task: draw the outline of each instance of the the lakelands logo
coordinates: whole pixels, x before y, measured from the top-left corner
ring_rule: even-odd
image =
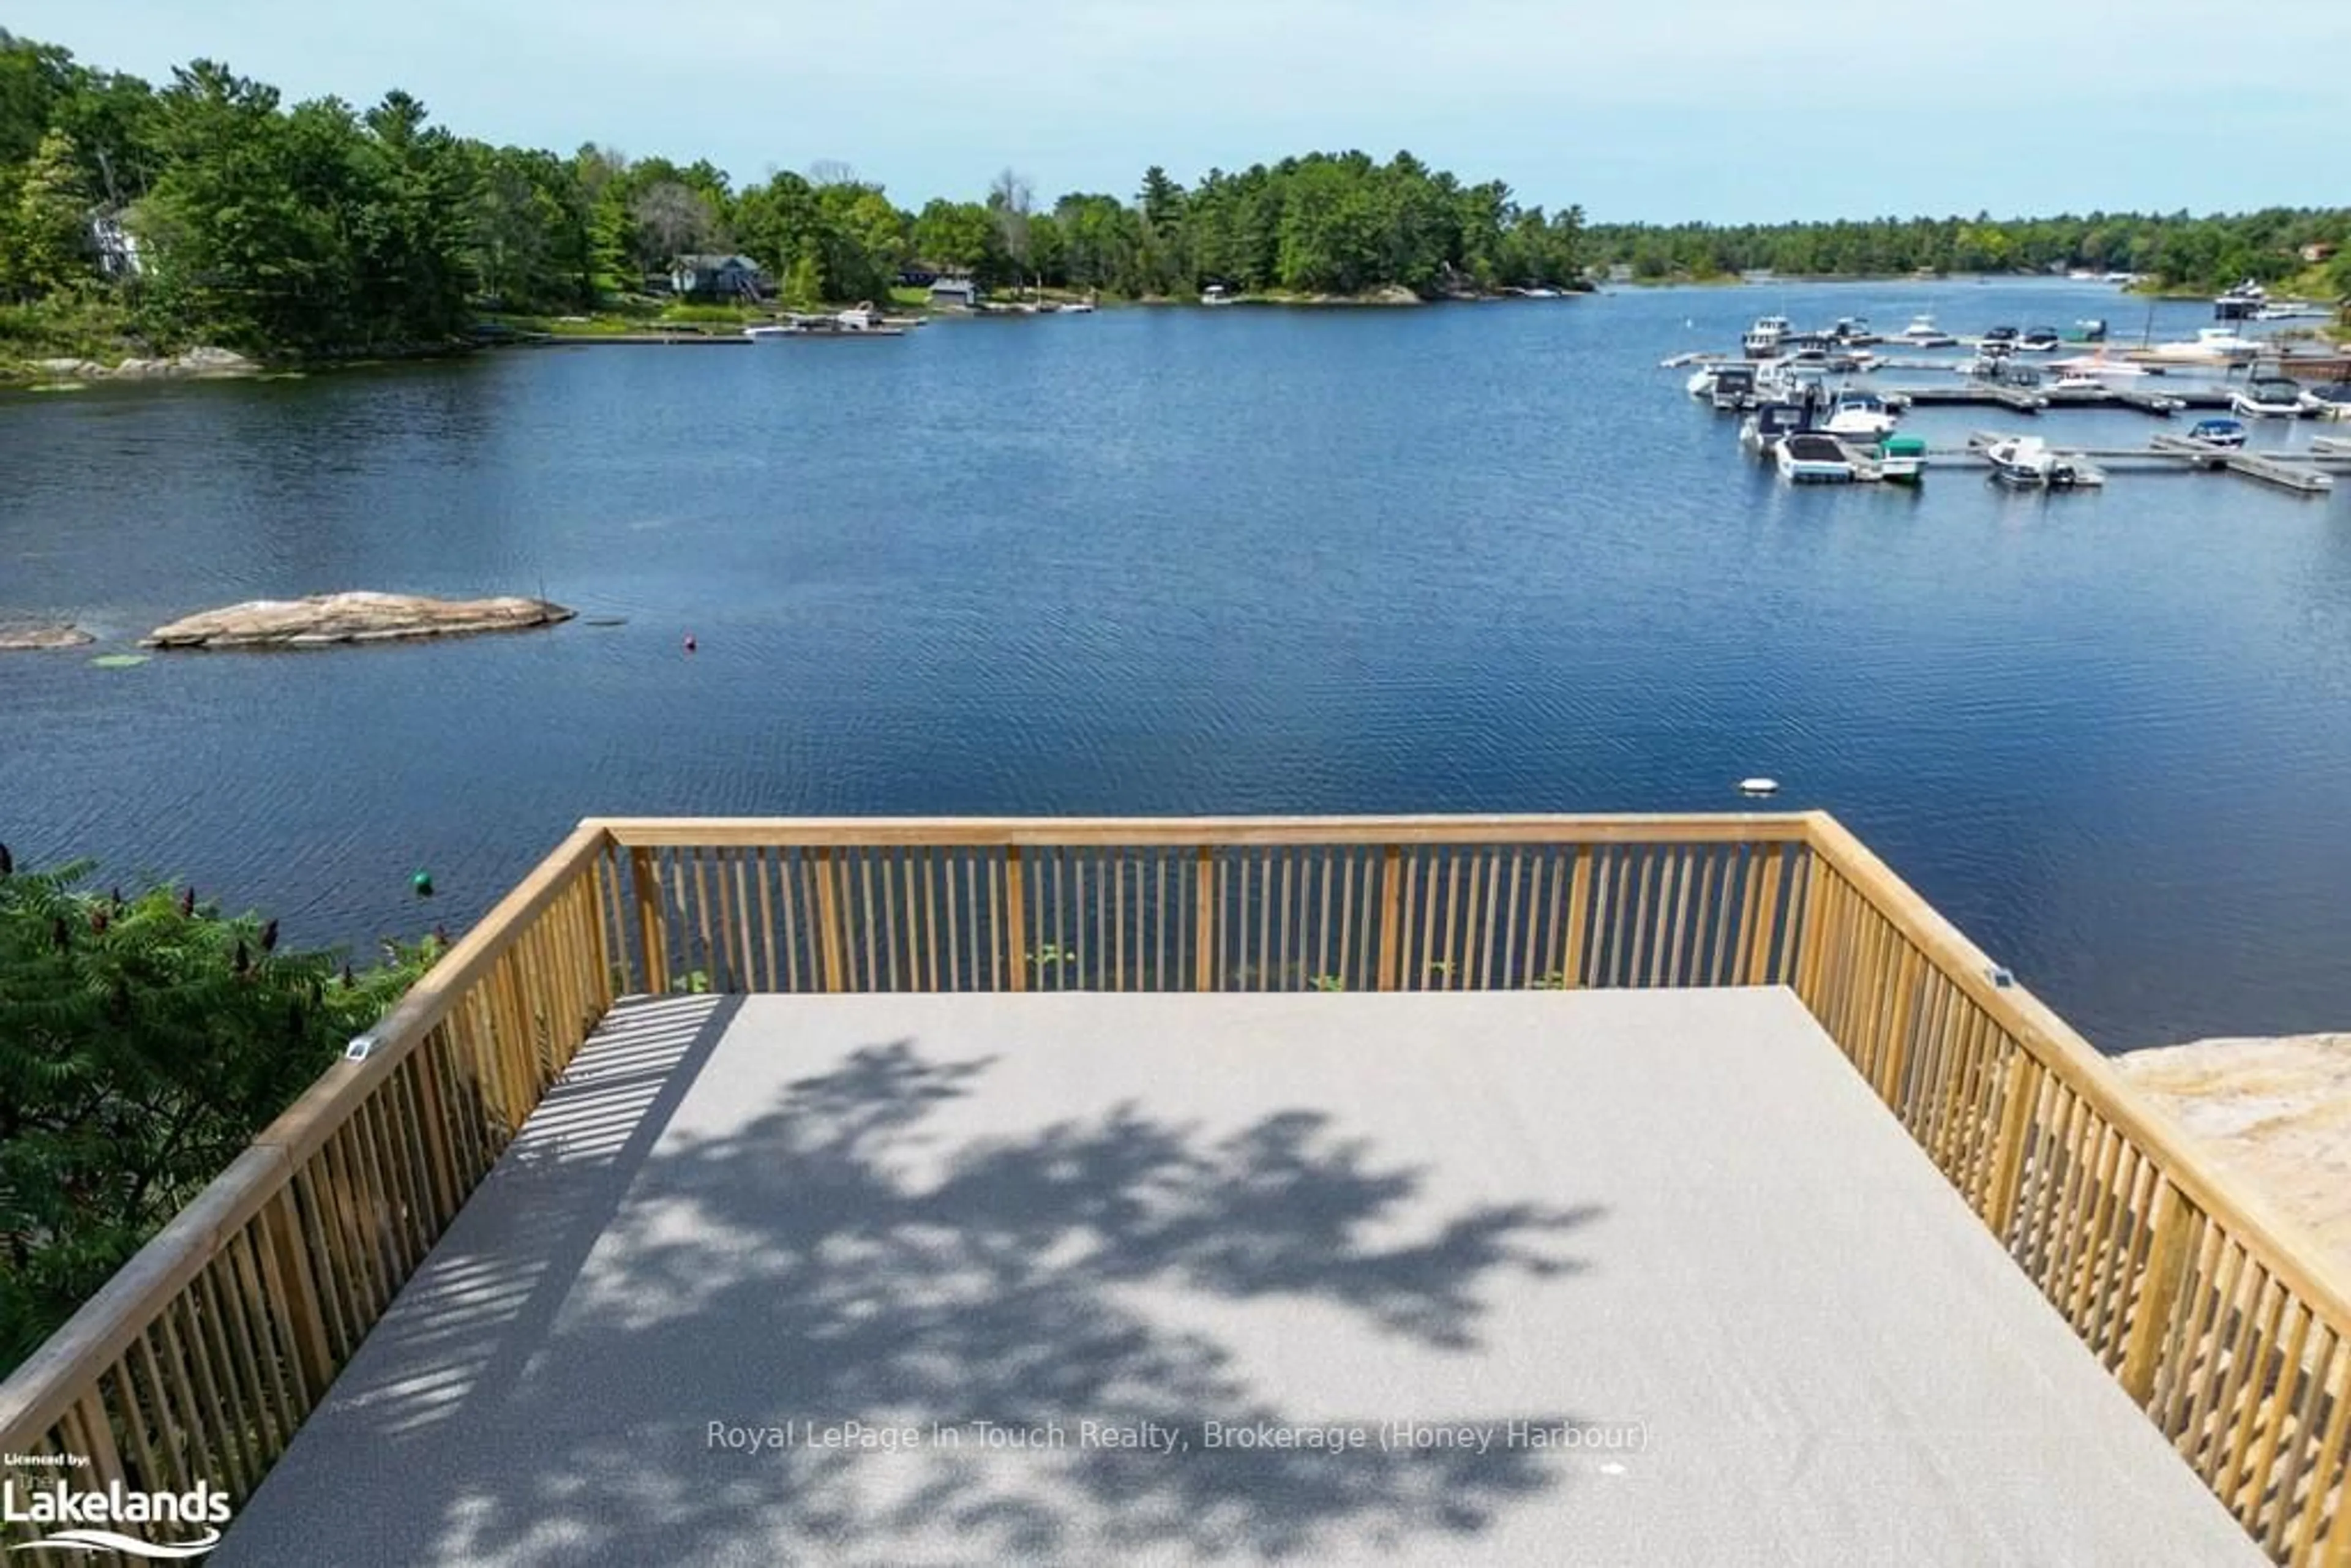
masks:
[[[230,1499],[204,1480],[185,1493],[128,1490],[119,1479],[101,1490],[75,1490],[61,1479],[43,1487],[25,1487],[14,1479],[0,1479],[0,1523],[37,1526],[47,1531],[39,1538],[10,1548],[11,1553],[38,1552],[115,1552],[129,1557],[160,1561],[199,1558],[217,1547],[233,1512]],[[57,1462],[54,1456],[7,1455],[9,1464]]]

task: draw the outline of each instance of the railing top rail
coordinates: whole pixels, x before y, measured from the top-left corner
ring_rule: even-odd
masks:
[[[2253,1250],[2274,1276],[2321,1316],[2351,1333],[2351,1274],[2324,1243],[2241,1182],[2220,1171],[2179,1126],[2121,1077],[2100,1052],[2028,988],[1993,980],[1996,964],[1831,814],[1807,812],[1810,845],[1904,932],[1962,991],[2117,1130],[2150,1156],[2181,1194]]]
[[[622,847],[984,847],[1030,846],[1212,847],[1230,845],[1374,845],[1426,843],[1796,842],[1804,840],[1809,819],[1802,812],[1761,813],[1040,818],[1023,817],[640,818],[590,819],[582,827],[602,831]]]

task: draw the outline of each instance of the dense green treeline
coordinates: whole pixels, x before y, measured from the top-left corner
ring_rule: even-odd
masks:
[[[684,165],[588,146],[568,155],[472,141],[431,122],[422,103],[396,90],[363,112],[334,98],[287,105],[271,87],[199,60],[160,87],[78,63],[66,50],[0,35],[0,349],[79,312],[107,314],[161,347],[203,339],[246,349],[332,354],[433,342],[461,333],[484,308],[548,315],[606,308],[659,283],[681,255],[747,254],[790,304],[881,298],[910,266],[971,274],[982,286],[1039,285],[1139,297],[1192,294],[1204,286],[1343,294],[1396,285],[1424,295],[1508,285],[1565,285],[1581,276],[1580,213],[1521,208],[1499,182],[1468,185],[1403,153],[1383,164],[1359,152],[1295,158],[1182,186],[1155,167],[1134,198],[1075,193],[1045,206],[1009,172],[979,201],[933,200],[910,213],[844,168],[822,166],[740,187],[705,161]]]
[[[2267,284],[2295,277],[2322,265],[2337,294],[2351,294],[2351,209],[2269,209],[2238,215],[2101,214],[1992,221],[1988,215],[1725,226],[1703,224],[1589,225],[1584,234],[1594,263],[1629,266],[1638,278],[1710,277],[1763,268],[1788,275],[1898,275],[1926,269],[1943,273],[2089,269],[2142,274],[2165,286],[2219,290],[2249,277]]]

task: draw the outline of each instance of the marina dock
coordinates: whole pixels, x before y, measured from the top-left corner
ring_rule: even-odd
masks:
[[[2351,441],[2315,438],[2309,451],[2278,455],[2221,447],[2176,434],[2156,434],[2145,447],[2064,447],[2061,455],[2106,465],[2130,465],[2148,473],[2227,472],[2300,494],[2326,494],[2335,487],[2334,471],[2351,472]],[[1963,447],[1929,449],[1929,465],[1990,462],[1986,448],[2005,438],[1995,432],[1973,432]]]
[[[2056,408],[2099,409],[2129,409],[2164,418],[2188,410],[2225,411],[2231,407],[2231,388],[2183,384],[2157,391],[2134,388],[2087,389],[2024,387],[1972,379],[1955,385],[1885,388],[1886,396],[1907,398],[1914,406],[2000,406],[2032,414]]]

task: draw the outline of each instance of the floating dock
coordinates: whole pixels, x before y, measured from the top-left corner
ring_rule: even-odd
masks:
[[[2330,470],[2351,471],[2351,442],[2317,437],[2308,451],[2285,454],[2254,452],[2215,445],[2181,435],[2158,434],[2144,447],[2053,447],[2062,457],[2103,465],[2132,464],[2150,472],[2225,471],[2298,494],[2328,494],[2335,481]],[[1964,447],[1930,449],[1928,465],[1989,461],[1984,449],[2005,437],[1995,432],[1972,432]]]
[[[2336,463],[2351,467],[2351,452],[2336,458],[2314,447],[2309,453],[2293,455],[2304,461],[2290,461],[2281,455],[2217,447],[2186,437],[2157,434],[2150,445],[2203,468],[2222,468],[2273,486],[2304,494],[2329,492],[2334,486],[2334,476],[2316,465]]]

